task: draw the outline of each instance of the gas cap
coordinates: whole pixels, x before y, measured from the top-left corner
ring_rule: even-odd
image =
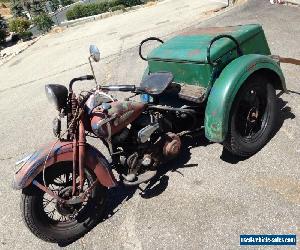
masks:
[[[108,103],[102,103],[101,108],[106,111],[110,109],[111,107],[112,106]]]

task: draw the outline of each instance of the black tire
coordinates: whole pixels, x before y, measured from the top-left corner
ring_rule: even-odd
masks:
[[[79,210],[75,216],[71,218],[66,215],[67,221],[61,221],[50,217],[45,210],[47,206],[43,207],[45,205],[44,201],[47,194],[41,191],[37,187],[31,186],[23,190],[21,202],[21,210],[23,219],[26,225],[33,234],[42,240],[55,243],[60,243],[71,242],[82,236],[93,228],[102,218],[105,211],[106,203],[106,188],[99,184],[98,183],[91,193],[90,197],[84,204],[76,205],[78,207],[72,207],[73,212]],[[54,180],[59,176],[66,173],[72,173],[72,163],[65,164],[62,164],[46,169],[45,175],[46,177],[46,182],[51,190],[51,180]],[[87,169],[85,169],[86,185],[91,185],[96,179],[94,173]],[[57,208],[58,206],[56,202],[55,208],[56,207],[58,215],[62,215]],[[43,183],[41,176],[40,176],[39,180]],[[56,184],[62,186],[64,184]],[[72,185],[68,185],[67,189]],[[62,190],[66,190],[66,186]]]
[[[248,157],[258,152],[272,137],[276,129],[277,116],[275,112],[279,112],[277,108],[276,93],[274,87],[267,79],[259,75],[254,75],[248,79],[239,91],[234,102],[233,101],[232,109],[230,113],[228,133],[224,143],[225,148],[230,152],[235,155],[243,157]]]

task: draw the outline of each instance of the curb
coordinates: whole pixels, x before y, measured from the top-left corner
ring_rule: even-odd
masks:
[[[60,23],[60,26],[68,28],[69,27],[73,27],[82,24],[90,22],[107,18],[113,16],[125,13],[143,8],[145,8],[153,6],[154,5],[145,4],[141,4],[143,5],[139,5],[125,8],[125,10],[119,10],[111,12],[107,12],[96,15],[85,17],[79,18],[74,20],[66,21]],[[236,3],[234,4],[230,4],[229,6],[225,6],[221,8],[215,10],[211,10],[211,12],[217,12],[230,6],[239,5],[241,1],[242,3],[248,0],[236,0]],[[155,0],[155,5],[157,4],[161,4],[164,0],[157,0],[156,2]]]
[[[29,43],[28,44],[27,46],[22,49],[18,51],[13,53],[6,57],[0,57],[0,66],[1,66],[8,62],[17,55],[21,53],[37,42],[42,36],[40,36],[34,39]]]
[[[146,4],[142,5],[139,5],[125,8],[125,10],[118,10],[111,12],[107,12],[96,15],[85,17],[79,18],[74,20],[66,21],[60,23],[60,26],[67,27],[67,28],[93,21],[98,20],[104,19],[109,17],[121,14],[126,13],[133,10],[136,10],[147,7],[150,7],[151,5],[149,6]],[[157,5],[160,2],[162,1],[157,1]]]
[[[295,5],[299,7],[300,7],[300,0],[288,0],[284,1],[284,3],[289,4]]]

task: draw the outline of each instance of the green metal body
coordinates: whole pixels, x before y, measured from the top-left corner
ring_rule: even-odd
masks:
[[[208,139],[215,142],[220,142],[224,141],[228,130],[229,116],[232,104],[239,89],[249,76],[255,73],[262,73],[272,81],[276,81],[275,87],[278,89],[286,90],[285,82],[283,74],[278,64],[274,60],[267,56],[254,54],[242,56],[236,59],[226,66],[214,84],[209,95],[205,112],[205,134]]]
[[[174,76],[174,81],[179,84],[189,84],[198,86],[206,89],[205,97],[203,100],[203,105],[207,105],[206,109],[204,122],[205,128],[205,135],[210,141],[221,142],[225,139],[228,128],[230,110],[233,102],[238,91],[241,86],[250,75],[256,72],[260,72],[266,74],[277,81],[274,86],[278,89],[285,90],[285,84],[282,72],[278,64],[269,56],[271,53],[262,28],[260,25],[254,24],[229,27],[223,27],[199,29],[179,35],[167,41],[152,51],[147,57],[148,65],[145,74],[163,71],[172,72]],[[210,54],[210,58],[213,63],[209,63],[207,57],[207,50],[213,38],[224,34],[232,36],[238,42],[243,53],[243,56],[238,57],[235,43],[231,40],[227,38],[222,38],[214,42],[211,47]]]

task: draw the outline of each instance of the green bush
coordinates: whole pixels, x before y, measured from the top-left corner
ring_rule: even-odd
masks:
[[[39,30],[45,33],[46,32],[50,30],[54,23],[50,16],[48,14],[44,13],[43,13],[39,15],[35,17],[34,16],[33,23],[37,26],[38,30]]]
[[[102,13],[107,12],[118,6],[121,9],[120,0],[112,0],[110,1],[102,2],[87,4],[78,4],[68,10],[66,14],[67,20],[72,20],[84,17],[101,14]]]
[[[128,7],[142,4],[143,2],[140,0],[121,0],[121,3],[126,6]]]
[[[126,6],[125,6],[122,4],[118,5],[117,5],[110,8],[110,11],[125,10]]]
[[[72,0],[62,0],[60,1],[62,5],[62,6],[66,6],[71,4],[75,2]]]
[[[19,37],[24,41],[27,41],[31,39],[33,35],[32,32],[28,31],[24,31],[26,32],[19,33]]]
[[[18,33],[22,33],[26,31],[27,31],[31,24],[31,22],[25,18],[21,17],[19,17],[12,19],[9,23],[9,30],[12,32]]]

